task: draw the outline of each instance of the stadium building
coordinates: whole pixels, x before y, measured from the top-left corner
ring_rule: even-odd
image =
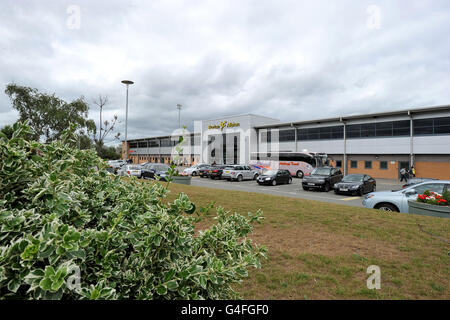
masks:
[[[326,153],[332,166],[341,168],[346,174],[355,173],[365,173],[377,178],[398,178],[401,167],[415,167],[417,177],[424,177],[444,179],[450,179],[450,105],[446,105],[361,115],[354,115],[305,121],[283,122],[272,118],[251,114],[238,115],[215,119],[194,121],[194,134],[184,131],[183,162],[187,165],[198,163],[237,164],[248,164],[253,154],[259,153],[284,152],[311,152]],[[171,135],[128,140],[129,157],[134,163],[151,162],[170,163],[176,153],[175,149],[181,130]],[[123,157],[125,154],[125,145],[123,144]]]

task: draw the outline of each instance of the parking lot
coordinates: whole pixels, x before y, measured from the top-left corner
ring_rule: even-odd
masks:
[[[288,184],[273,186],[258,185],[255,181],[230,182],[225,180],[214,180],[207,178],[201,178],[197,176],[192,178],[191,185],[228,190],[238,190],[246,192],[254,192],[275,195],[298,198],[321,201],[329,202],[353,206],[362,207],[362,201],[363,197],[357,196],[336,194],[332,191],[328,192],[318,191],[303,191],[301,184],[301,179],[294,178],[292,184]],[[393,180],[377,179],[377,191],[400,189],[401,185],[397,181]]]

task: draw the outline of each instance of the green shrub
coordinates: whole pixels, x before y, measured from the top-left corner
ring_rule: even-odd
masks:
[[[254,245],[246,236],[252,232],[252,223],[262,219],[261,212],[246,217],[225,212],[222,208],[217,208],[216,223],[196,235],[194,227],[199,218],[194,205],[183,192],[171,203],[167,203],[168,185],[143,183],[134,178],[126,180],[109,174],[103,161],[91,150],[77,151],[72,128],[65,133],[61,140],[48,144],[22,139],[31,130],[24,124],[15,124],[12,139],[0,134],[0,298],[7,299],[229,299],[240,297],[230,286],[246,277],[248,267],[260,267],[260,259],[265,256],[265,249]]]

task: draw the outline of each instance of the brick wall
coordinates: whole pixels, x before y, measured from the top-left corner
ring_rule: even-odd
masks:
[[[391,161],[387,161],[387,169],[380,169],[380,161],[372,161],[372,169],[365,169],[365,161],[360,160],[356,161],[357,163],[357,168],[351,168],[351,160],[348,160],[348,173],[351,174],[357,173],[370,175],[375,178],[398,179],[398,166],[399,164],[397,160],[393,165]]]
[[[375,178],[398,179],[399,162],[391,163],[391,161],[387,161],[388,169],[380,169],[380,161],[372,160],[372,169],[365,169],[365,160],[357,160],[357,168],[351,168],[351,160],[348,160],[348,174],[356,174],[356,173],[369,175]],[[416,177],[420,177],[442,179],[450,179],[450,162],[424,161],[415,162]],[[336,160],[330,160],[330,165],[336,168]],[[343,168],[341,168],[342,172]]]
[[[415,165],[416,173],[416,177],[421,177],[443,179],[450,179],[450,162],[428,162],[425,161],[421,162],[416,162]]]

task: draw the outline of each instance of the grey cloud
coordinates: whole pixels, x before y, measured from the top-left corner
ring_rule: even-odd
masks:
[[[450,99],[448,70],[450,66],[450,44],[447,40],[450,23],[450,3],[446,1],[409,1],[407,5],[402,2],[382,1],[267,1],[140,1],[19,1],[5,0],[0,13],[0,85],[3,90],[7,83],[14,82],[58,95],[68,101],[83,95],[91,105],[90,117],[98,122],[99,111],[92,102],[99,94],[108,95],[110,102],[105,108],[104,119],[110,119],[115,114],[119,115],[118,131],[124,133],[125,111],[125,87],[119,82],[126,77],[136,82],[130,89],[128,133],[130,138],[168,134],[178,127],[177,103],[183,104],[182,123],[192,130],[194,120],[251,112],[289,121],[430,105],[448,104]],[[0,93],[0,126],[15,121],[16,115],[5,95]],[[73,4],[81,8],[81,28],[74,31],[67,27],[67,7]],[[375,4],[381,11],[380,29],[367,28],[367,7]]]

